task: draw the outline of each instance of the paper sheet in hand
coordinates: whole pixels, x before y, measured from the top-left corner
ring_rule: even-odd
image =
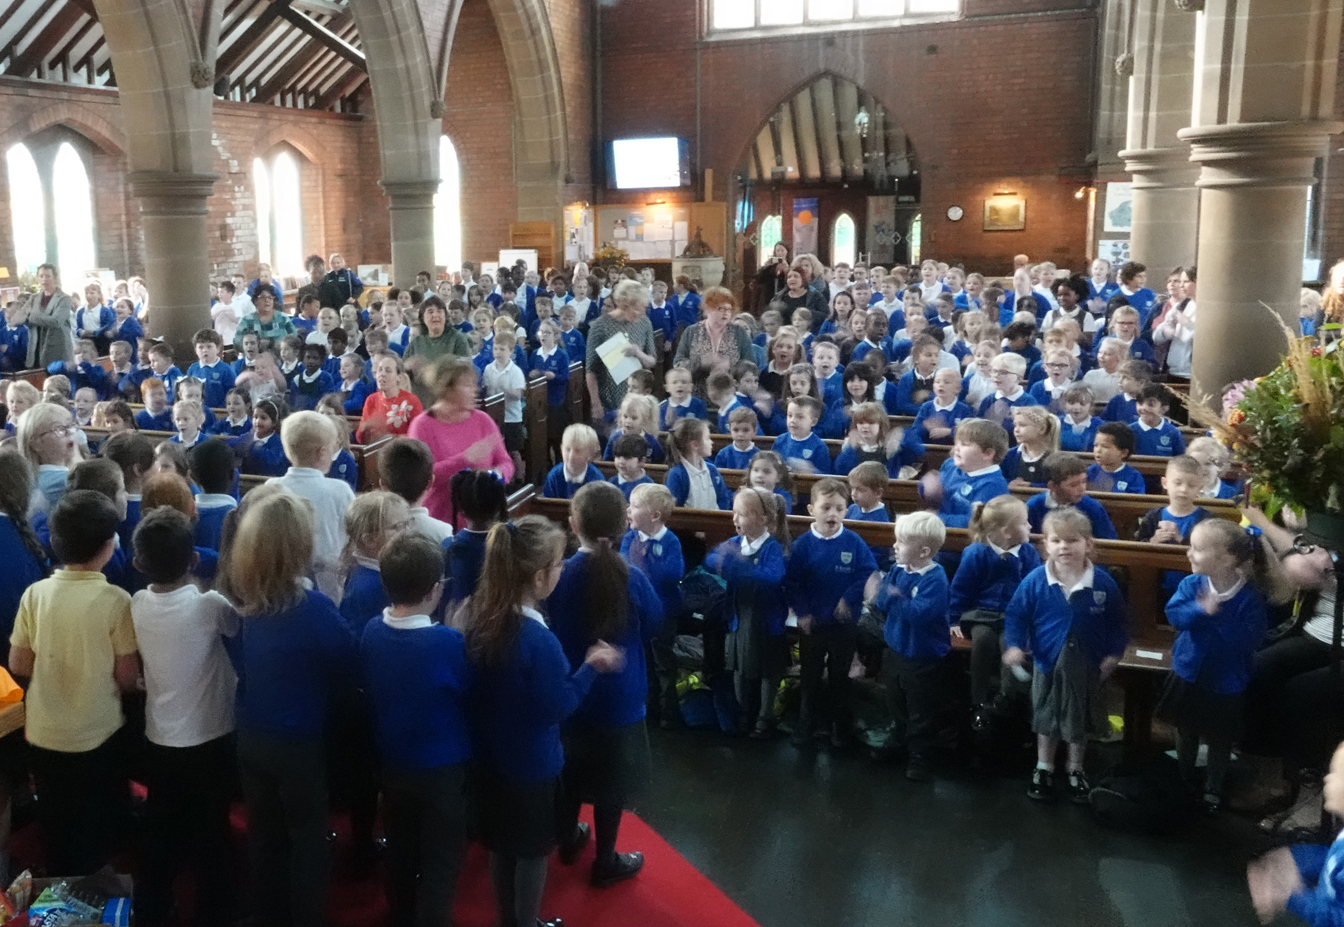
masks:
[[[642,366],[638,358],[624,355],[625,349],[632,344],[624,333],[617,333],[597,347],[596,351],[616,385],[624,383],[633,372]]]

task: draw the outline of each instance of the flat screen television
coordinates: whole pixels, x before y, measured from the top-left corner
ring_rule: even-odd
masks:
[[[608,187],[612,189],[652,189],[685,187],[692,186],[688,140],[676,137],[648,137],[611,140],[607,145],[607,171]]]

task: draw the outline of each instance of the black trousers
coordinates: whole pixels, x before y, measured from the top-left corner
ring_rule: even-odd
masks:
[[[938,715],[944,700],[944,682],[945,664],[943,659],[914,660],[889,649],[883,653],[882,676],[898,731],[903,728],[905,745],[911,759],[928,760],[932,754],[938,729]]]
[[[329,877],[328,804],[324,748],[321,740],[298,741],[261,733],[239,732],[238,755],[243,792],[247,804],[253,916],[261,927],[320,927],[326,923],[327,886]]]
[[[465,766],[456,765],[429,769],[383,769],[384,817],[387,841],[387,890],[392,924],[420,927],[445,927],[450,924],[458,878],[466,847],[467,811]]]
[[[1332,751],[1344,733],[1344,708],[1331,667],[1330,646],[1300,631],[1268,645],[1256,654],[1251,678],[1246,693],[1246,724],[1243,745],[1252,754],[1283,757],[1291,769],[1325,769]]]
[[[135,905],[138,924],[155,927],[171,923],[174,878],[183,867],[190,864],[195,877],[195,924],[224,925],[233,923],[231,905],[233,880],[229,864],[229,812],[235,776],[235,741],[232,734],[196,746],[177,748],[151,744],[146,745],[146,784],[149,792],[146,807],[146,843],[142,855],[142,867],[135,884]]]
[[[857,624],[846,622],[813,628],[811,634],[800,634],[800,678],[802,694],[799,725],[802,734],[807,735],[814,730],[820,716],[824,716],[824,721],[834,725],[847,726],[850,719],[850,688],[849,671],[856,648],[857,636]]]
[[[29,758],[38,800],[38,818],[45,843],[47,870],[53,874],[76,875],[92,873],[107,863],[113,854],[117,833],[127,821],[129,795],[119,731],[94,750],[76,753],[55,751],[29,745]]]

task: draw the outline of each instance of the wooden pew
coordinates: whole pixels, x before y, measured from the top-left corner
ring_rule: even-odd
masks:
[[[544,377],[534,376],[527,384],[524,399],[523,418],[527,433],[523,456],[526,472],[517,478],[539,485],[543,483],[549,469],[549,454],[547,437],[549,424],[548,382]]]
[[[585,423],[589,420],[587,411],[590,400],[587,389],[585,375],[585,367],[583,361],[577,360],[571,362],[570,369],[570,374],[567,386],[566,402],[569,407],[569,423]]]

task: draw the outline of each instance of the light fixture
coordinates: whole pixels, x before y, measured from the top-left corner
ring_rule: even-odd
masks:
[[[1085,198],[1090,190],[1089,185],[1083,185],[1078,188],[1074,194],[1076,199],[1081,200]]]
[[[855,126],[860,138],[867,138],[870,116],[865,106],[858,111],[854,119]]]

